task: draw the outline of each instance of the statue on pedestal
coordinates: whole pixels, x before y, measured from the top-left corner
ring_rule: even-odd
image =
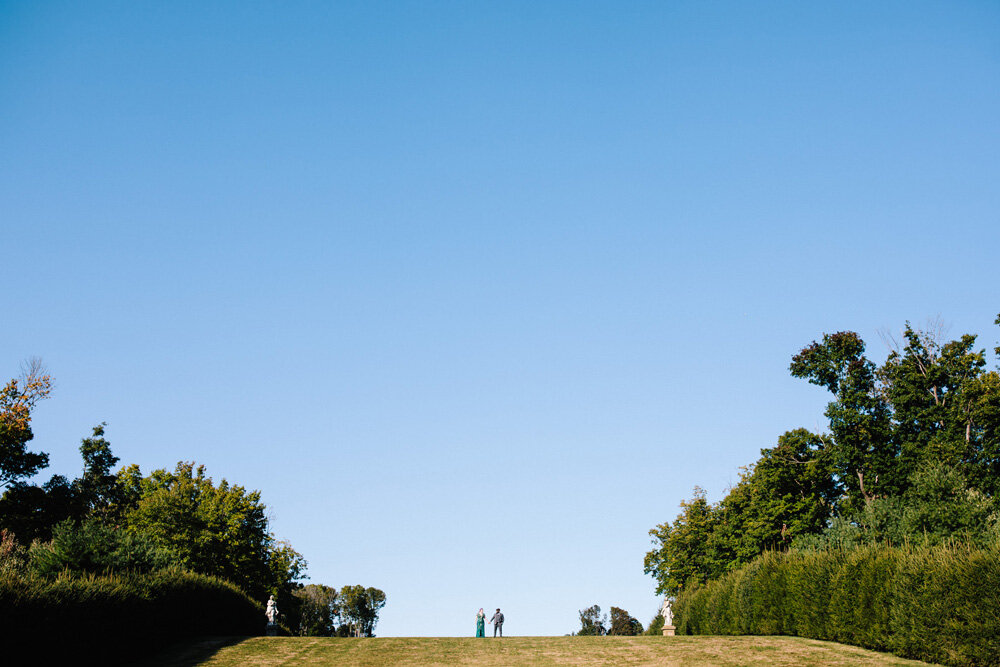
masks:
[[[670,598],[665,597],[661,607],[660,613],[664,620],[664,623],[662,632],[664,636],[674,636],[676,627],[673,625],[672,608]]]
[[[661,608],[660,613],[664,619],[664,625],[666,626],[673,625],[671,602],[669,598],[664,598]]]
[[[276,623],[279,612],[273,595],[272,594],[267,602],[265,615],[268,620],[267,628],[268,632],[268,635],[274,635],[277,629]]]

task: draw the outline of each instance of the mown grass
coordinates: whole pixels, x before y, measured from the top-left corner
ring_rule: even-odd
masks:
[[[220,641],[216,649],[206,651],[204,643],[196,653],[179,646],[173,652],[142,663],[143,667],[186,667],[197,664],[221,667],[291,665],[357,665],[361,666],[480,665],[492,666],[521,665],[598,665],[737,666],[754,665],[823,666],[850,665],[917,665],[928,664],[842,644],[794,637],[764,636],[699,636],[641,637],[511,637],[502,639],[446,638],[381,638],[365,639],[274,637],[255,637],[236,642]]]

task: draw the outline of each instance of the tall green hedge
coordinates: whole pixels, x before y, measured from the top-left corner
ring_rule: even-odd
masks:
[[[145,655],[172,642],[189,637],[212,635],[257,635],[263,632],[265,621],[262,608],[233,585],[220,579],[178,570],[165,570],[148,574],[98,575],[74,575],[67,573],[52,579],[14,575],[0,576],[0,609],[4,610],[4,635],[10,643],[20,644],[41,664],[70,656],[75,664],[121,664]]]
[[[958,545],[912,548],[869,547],[850,550],[766,552],[751,563],[705,585],[690,587],[679,595],[674,606],[679,634],[786,634],[847,643],[878,650],[886,650],[905,657],[953,665],[1000,665],[1000,544],[984,549]]]

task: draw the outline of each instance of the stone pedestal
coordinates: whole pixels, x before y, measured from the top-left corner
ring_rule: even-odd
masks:
[[[662,629],[662,636],[675,636],[676,627],[672,625],[665,625]]]

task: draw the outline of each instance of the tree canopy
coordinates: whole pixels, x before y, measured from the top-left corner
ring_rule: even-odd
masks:
[[[0,499],[0,527],[8,538],[27,548],[31,569],[44,577],[68,570],[99,573],[109,571],[149,571],[169,566],[224,578],[259,600],[274,593],[287,601],[303,579],[306,562],[287,542],[278,541],[272,533],[260,492],[248,490],[223,479],[216,484],[202,466],[180,461],[172,472],[162,468],[144,476],[135,464],[113,471],[119,460],[106,437],[106,423],[98,424],[80,444],[82,474],[73,481],[57,475],[39,486],[25,481],[48,465],[48,454],[27,451],[26,445],[31,439],[32,408],[51,393],[52,381],[37,360],[27,365],[21,377],[7,382],[0,394],[0,483],[7,487]]]
[[[343,625],[349,628],[354,636],[373,637],[380,611],[386,603],[386,597],[384,592],[376,588],[357,585],[350,585],[341,587],[340,596],[340,612]]]
[[[739,480],[718,503],[709,503],[704,490],[696,486],[691,500],[682,501],[679,516],[650,530],[653,547],[645,556],[644,569],[657,580],[657,593],[674,595],[690,583],[705,583],[771,549],[807,548],[819,546],[941,541],[959,539],[980,543],[997,539],[1000,521],[1000,372],[988,370],[985,350],[976,350],[976,336],[966,335],[945,342],[937,328],[921,331],[908,324],[881,366],[867,358],[865,342],[853,331],[825,334],[792,357],[790,374],[828,390],[832,398],[825,411],[829,431],[817,434],[798,427],[781,435],[774,447],[761,449],[760,459],[743,469]]]
[[[0,391],[0,488],[8,488],[21,482],[48,466],[48,457],[46,453],[28,451],[27,445],[34,437],[31,427],[31,411],[37,403],[50,395],[52,382],[39,360],[35,359],[25,364],[20,378],[9,380]]]

